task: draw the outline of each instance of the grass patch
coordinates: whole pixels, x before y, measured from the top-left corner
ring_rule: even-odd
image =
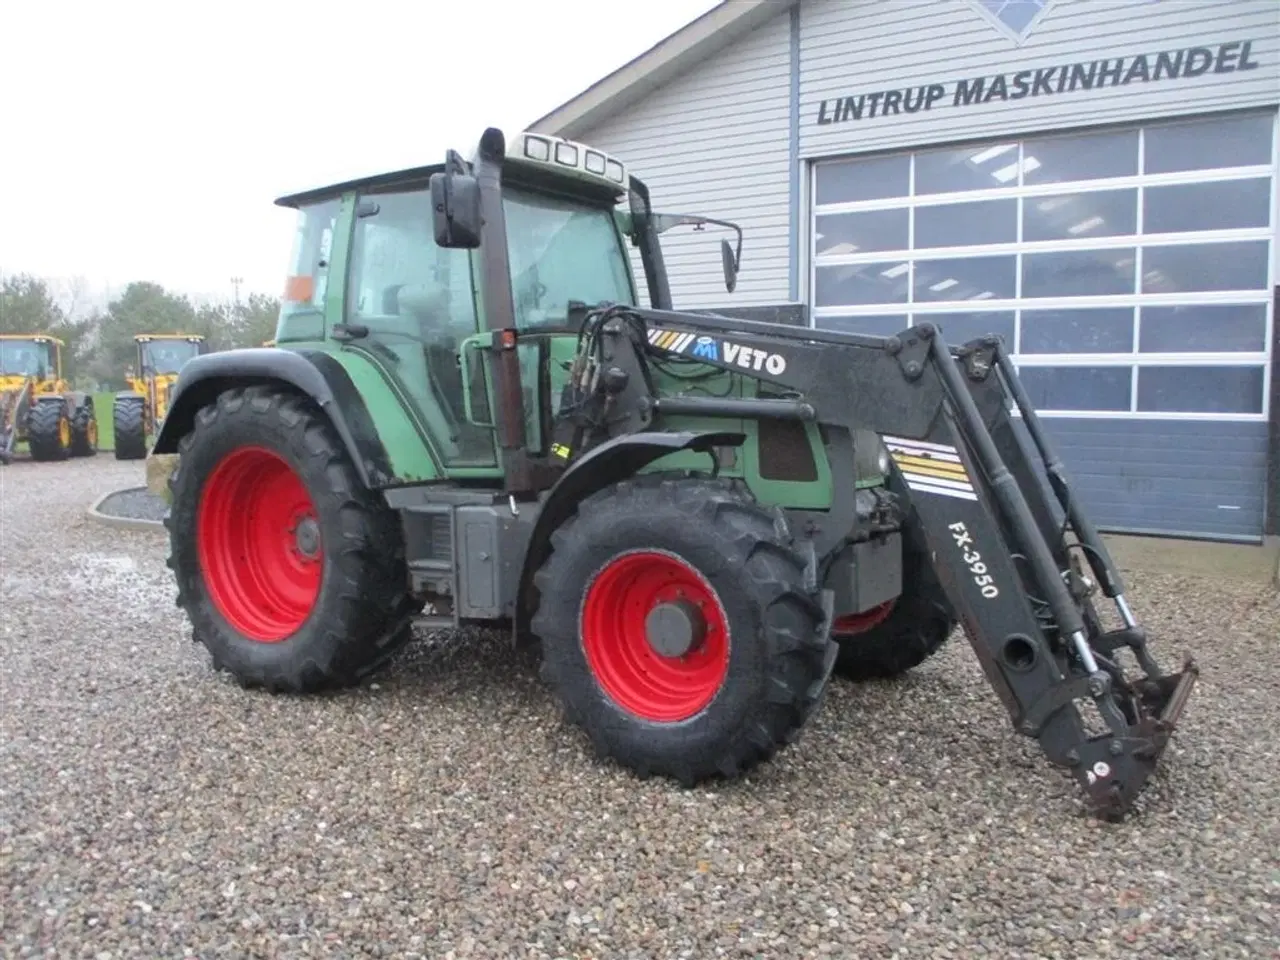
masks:
[[[93,393],[93,400],[97,422],[99,443],[99,451],[114,452],[113,414],[114,392]]]

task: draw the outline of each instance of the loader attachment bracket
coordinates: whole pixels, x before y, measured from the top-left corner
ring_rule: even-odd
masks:
[[[1068,752],[1067,759],[1077,780],[1086,793],[1089,811],[1099,818],[1114,822],[1122,821],[1130,810],[1134,801],[1155,769],[1169,743],[1199,675],[1199,667],[1189,656],[1180,672],[1140,682],[1143,718],[1122,737],[1096,737]]]
[[[886,349],[891,355],[895,356],[904,378],[909,381],[916,381],[924,374],[925,366],[929,359],[932,347],[926,331],[922,331],[912,328],[897,335],[889,340]]]

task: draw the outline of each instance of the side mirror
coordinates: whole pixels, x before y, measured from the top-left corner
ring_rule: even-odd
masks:
[[[482,222],[479,184],[477,179],[465,172],[465,167],[454,152],[450,151],[446,172],[433,174],[430,179],[434,234],[437,245],[443,248],[479,248]]]
[[[736,256],[733,248],[727,239],[722,239],[721,244],[722,261],[726,290],[731,293],[735,291],[740,264],[739,260],[740,252]]]

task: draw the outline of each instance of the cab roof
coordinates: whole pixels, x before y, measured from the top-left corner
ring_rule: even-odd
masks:
[[[351,191],[375,189],[391,186],[415,184],[427,182],[432,174],[444,171],[446,166],[442,163],[409,168],[391,172],[376,174],[316,188],[278,198],[274,203],[279,206],[294,208],[339,197]]]
[[[399,187],[425,187],[433,174],[446,171],[444,162],[367,176],[316,188],[278,198],[274,205],[293,209],[328,200],[336,200],[346,193],[356,191],[371,191]],[[589,181],[580,181],[569,187],[569,182],[552,171],[541,170],[536,166],[523,163],[504,164],[503,182],[541,191],[566,192],[610,206],[617,200],[616,191],[626,189],[618,185],[597,185]]]
[[[64,341],[55,336],[47,334],[31,333],[33,334],[0,334],[0,340],[14,340],[43,342],[52,342],[60,346],[65,346]]]

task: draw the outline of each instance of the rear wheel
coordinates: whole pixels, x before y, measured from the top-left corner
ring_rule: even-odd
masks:
[[[581,502],[575,516],[552,535],[552,553],[534,579],[541,598],[530,627],[543,643],[543,677],[557,693],[569,720],[585,729],[600,753],[643,775],[668,775],[689,786],[714,775],[737,776],[765,760],[796,737],[821,702],[836,650],[822,632],[823,611],[816,594],[805,587],[805,562],[792,549],[776,516],[728,485],[716,482],[643,478],[611,486]]]
[[[114,455],[116,460],[128,460],[145,459],[147,450],[144,397],[127,395],[115,397],[113,408]]]
[[[855,681],[895,677],[922,663],[941,648],[958,623],[933,569],[922,535],[918,530],[905,529],[903,533],[903,593],[897,598],[863,613],[834,619],[832,633],[840,647],[835,669],[836,675]]]
[[[98,433],[95,407],[91,397],[86,397],[77,408],[71,422],[71,455],[77,457],[95,456],[98,451]]]
[[[33,461],[59,461],[68,458],[72,441],[72,429],[65,401],[60,396],[55,399],[40,400],[32,406],[29,413],[27,435],[29,450]]]
[[[353,685],[391,656],[412,635],[399,518],[364,487],[326,418],[301,397],[263,387],[227,391],[196,416],[191,433],[182,439],[178,466],[168,482],[173,501],[167,521],[171,546],[170,563],[178,583],[178,602],[192,622],[195,638],[207,647],[215,667],[228,670],[245,686],[263,686],[274,691],[304,692]]]

